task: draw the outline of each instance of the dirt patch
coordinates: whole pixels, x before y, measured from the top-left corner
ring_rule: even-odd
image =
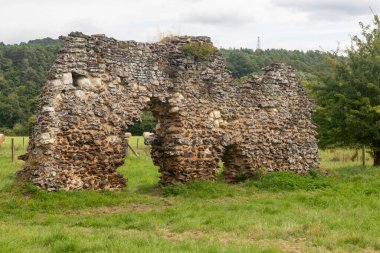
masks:
[[[293,253],[303,253],[308,246],[307,238],[297,238],[293,240],[289,241],[280,239],[262,239],[256,238],[252,236],[248,237],[240,236],[236,233],[218,232],[211,233],[198,230],[191,230],[185,231],[181,233],[176,233],[166,228],[161,228],[157,230],[165,239],[170,240],[178,241],[195,240],[203,239],[216,242],[222,245],[228,245],[233,244],[237,245],[246,244],[254,244],[260,246],[276,246],[284,252]]]
[[[293,241],[288,241],[280,239],[272,240],[267,239],[261,240],[258,241],[261,243],[263,243],[267,245],[277,245],[283,252],[294,253],[302,253],[306,251],[303,249],[302,249],[301,245],[297,245],[304,242],[303,238],[299,238],[302,240],[297,239]]]
[[[160,234],[164,236],[165,239],[173,240],[178,241],[182,241],[191,239],[196,240],[207,236],[203,231],[197,230],[191,230],[185,231],[182,233],[177,233],[173,232],[166,228],[160,228],[159,230]]]
[[[65,215],[98,215],[117,214],[131,212],[147,212],[155,210],[157,210],[157,207],[154,207],[150,205],[144,204],[131,204],[127,206],[119,206],[99,207],[81,210],[67,210],[62,213]]]

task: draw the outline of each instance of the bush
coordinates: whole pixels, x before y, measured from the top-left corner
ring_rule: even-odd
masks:
[[[16,123],[13,127],[13,131],[15,134],[15,135],[19,136],[23,136],[28,134],[28,128],[25,126],[19,123]]]
[[[5,127],[1,128],[0,129],[0,133],[2,133],[6,136],[14,136],[16,135],[13,130]]]
[[[0,133],[2,133],[7,136],[23,136],[28,135],[28,130],[27,126],[24,125],[20,123],[16,123],[13,127],[12,129],[4,127],[2,128],[0,128]]]
[[[212,56],[216,51],[217,53],[217,48],[212,45],[212,43],[208,43],[202,44],[195,42],[191,42],[185,45],[184,45],[182,49],[185,54],[193,56],[195,61],[203,61],[210,60]]]
[[[155,128],[155,123],[153,122],[143,122],[141,123],[137,123],[131,126],[128,126],[128,130],[127,130],[129,133],[130,131],[133,136],[142,136],[144,132],[153,132],[153,131]]]
[[[186,189],[185,185],[166,185],[161,187],[162,193],[164,197],[175,196],[182,194],[186,191]]]
[[[252,179],[260,180],[261,179],[267,175],[268,171],[264,166],[262,166],[256,169],[256,170],[251,176]]]
[[[133,136],[142,136],[143,134],[143,132],[153,132],[153,131],[155,128],[156,124],[156,120],[155,120],[153,115],[152,112],[148,111],[145,111],[141,116],[141,122],[137,123],[136,123],[133,125],[128,126],[128,127],[127,131],[132,133]]]

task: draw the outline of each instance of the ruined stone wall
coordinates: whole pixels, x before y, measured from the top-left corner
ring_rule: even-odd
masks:
[[[31,182],[47,190],[98,189],[122,189],[127,181],[115,170],[124,163],[126,149],[123,136],[128,126],[138,121],[143,110],[150,110],[158,121],[151,152],[154,163],[160,167],[161,183],[183,183],[195,179],[214,180],[221,160],[224,162],[224,176],[227,181],[235,182],[248,177],[261,167],[271,170],[286,170],[303,173],[318,165],[318,153],[315,128],[310,119],[313,108],[292,68],[281,64],[273,64],[265,68],[262,76],[253,78],[242,85],[234,85],[219,53],[215,53],[209,61],[198,61],[180,49],[189,42],[210,43],[209,37],[173,37],[161,43],[139,43],[132,41],[120,41],[100,35],[87,36],[81,33],[72,33],[66,37],[62,37],[64,44],[50,73],[39,104],[36,124],[33,130],[24,169],[18,172],[18,178],[23,181]]]

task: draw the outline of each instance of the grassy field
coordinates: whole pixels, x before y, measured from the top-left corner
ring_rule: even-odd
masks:
[[[120,172],[129,178],[128,188],[121,192],[97,192],[91,191],[69,192],[44,192],[31,185],[19,186],[14,183],[15,173],[23,164],[19,161],[12,162],[10,158],[9,138],[0,148],[0,252],[219,252],[380,252],[380,169],[360,166],[360,161],[352,162],[349,158],[353,152],[349,150],[332,150],[321,152],[323,173],[312,172],[309,176],[302,177],[288,173],[270,173],[257,180],[251,180],[235,185],[229,185],[222,182],[194,182],[185,186],[170,186],[161,188],[157,184],[159,174],[150,159],[148,147],[143,146],[140,138],[139,159],[130,154]],[[22,137],[17,137],[16,142],[16,155],[21,154],[25,152],[22,146]],[[131,146],[135,147],[137,138],[133,137]]]

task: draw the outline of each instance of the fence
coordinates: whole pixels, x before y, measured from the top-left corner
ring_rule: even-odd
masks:
[[[367,154],[365,147],[360,150],[360,149],[355,150],[351,149],[332,149],[320,152],[321,154],[321,166],[333,167],[337,166],[346,165],[371,165],[372,161],[373,161],[371,156]],[[25,154],[28,145],[29,139],[28,137],[6,137],[4,142],[0,144],[0,163],[6,161],[10,161],[14,162],[17,161],[19,155]],[[150,147],[145,145],[144,146],[143,137],[137,137],[137,136],[129,139],[128,143],[130,147],[129,149],[138,156],[142,155],[145,156],[150,156]]]
[[[29,141],[29,137],[22,137],[6,137],[4,142],[0,144],[0,164],[3,159],[11,159],[12,162],[17,161],[18,156],[25,154]],[[141,152],[149,156],[150,154],[150,146],[144,145],[143,138],[144,137],[137,136],[130,138],[127,144],[129,148],[136,157],[140,156]]]
[[[6,137],[4,143],[3,141],[0,145],[0,158],[4,158],[8,159],[10,158],[12,162],[16,161],[18,156],[24,154],[26,151],[27,146],[29,141],[29,137]]]

